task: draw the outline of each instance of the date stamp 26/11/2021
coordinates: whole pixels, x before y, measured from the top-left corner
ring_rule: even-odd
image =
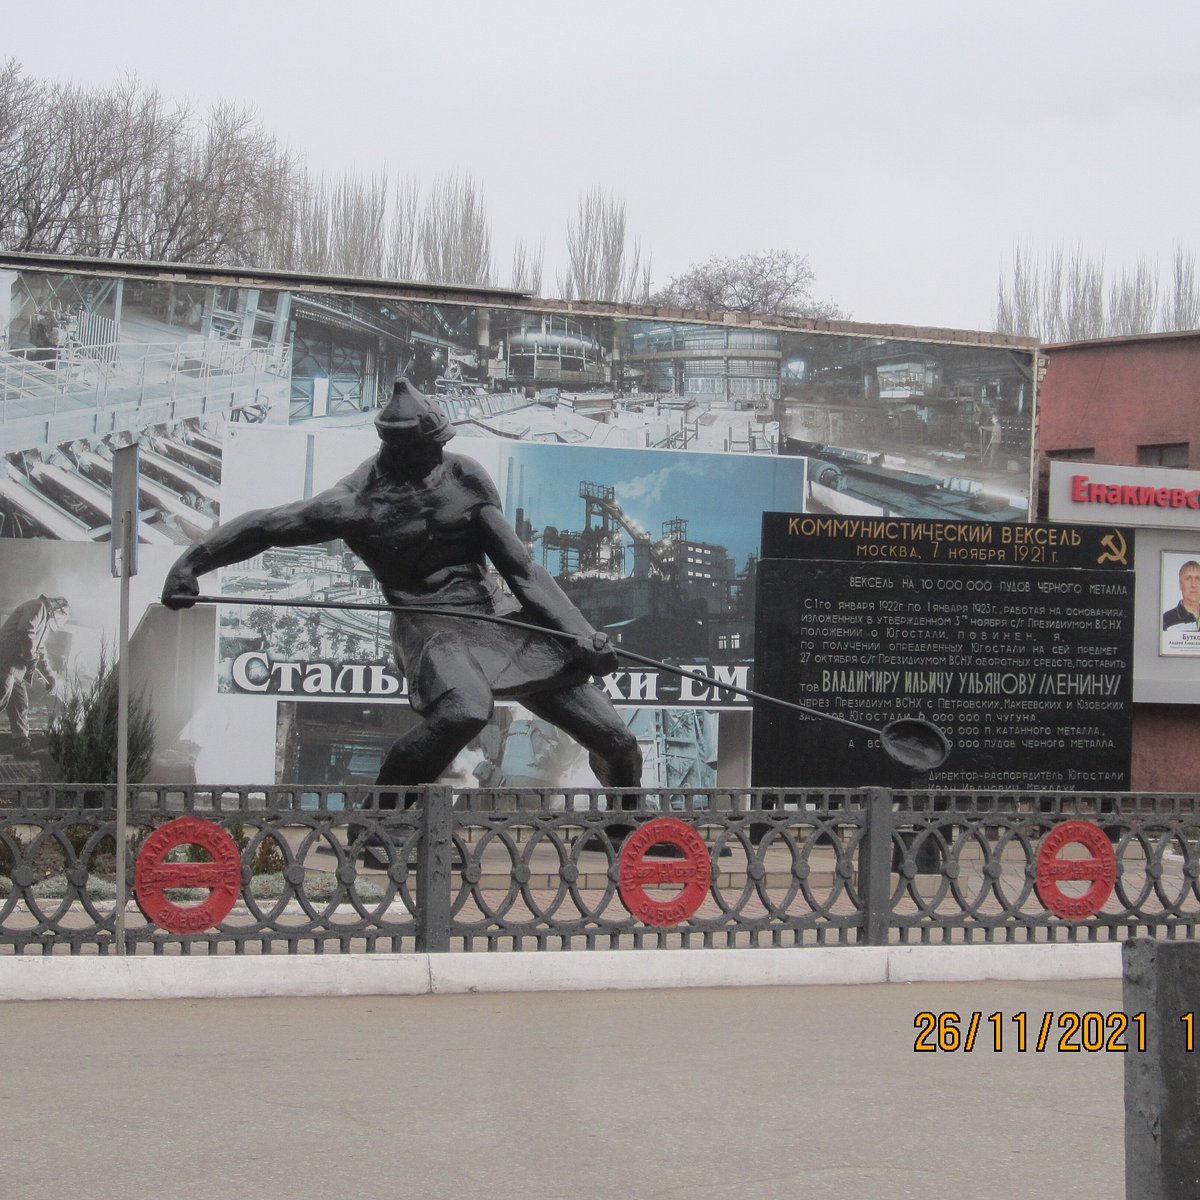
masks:
[[[923,1011],[916,1014],[913,1026],[917,1030],[913,1050],[920,1053],[957,1052],[971,1053],[977,1049],[1041,1053],[1051,1050],[1063,1053],[1109,1053],[1146,1052],[1146,1012],[1046,1011],[1039,1018],[1024,1011],[1012,1013],[974,1011],[961,1013],[950,1010],[942,1012]],[[1183,1049],[1188,1053],[1196,1051],[1197,1015],[1194,1011],[1180,1014],[1177,1032]]]

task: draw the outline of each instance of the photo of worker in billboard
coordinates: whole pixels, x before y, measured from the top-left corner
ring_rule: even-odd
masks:
[[[0,779],[28,781],[39,778],[50,763],[47,740],[50,727],[64,700],[94,680],[103,654],[111,665],[117,640],[118,594],[110,569],[108,548],[42,540],[0,539],[0,725]]]
[[[1200,549],[1192,553],[1163,551],[1161,558],[1160,598],[1163,606],[1160,656],[1200,656]]]
[[[12,735],[10,754],[17,760],[31,760],[34,756],[29,722],[30,688],[39,682],[51,699],[57,695],[59,681],[49,661],[46,644],[50,631],[61,629],[69,617],[71,605],[65,597],[40,594],[16,606],[0,626],[0,711],[6,712]]]

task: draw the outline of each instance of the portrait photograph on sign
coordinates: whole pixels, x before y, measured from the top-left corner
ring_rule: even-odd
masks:
[[[1162,623],[1159,652],[1161,656],[1200,656],[1200,543],[1193,552],[1163,551],[1161,555],[1160,590],[1160,607],[1162,611]]]

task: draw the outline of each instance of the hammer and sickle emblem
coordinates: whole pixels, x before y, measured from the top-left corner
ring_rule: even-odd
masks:
[[[1099,539],[1107,552],[1099,556],[1097,560],[1098,565],[1108,562],[1113,562],[1123,565],[1127,565],[1127,544],[1122,534],[1118,530]]]

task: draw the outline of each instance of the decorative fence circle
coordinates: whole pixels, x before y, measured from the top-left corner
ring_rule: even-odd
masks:
[[[171,933],[197,933],[219,924],[231,911],[240,894],[242,874],[241,858],[236,844],[226,831],[212,822],[193,817],[181,817],[161,826],[147,838],[138,856],[135,869],[135,894],[140,908],[149,920]],[[199,846],[211,855],[210,862],[166,862],[165,857],[172,849],[189,844]],[[166,897],[165,891],[180,888],[210,889],[207,899],[190,906],[177,905]]]
[[[656,818],[642,825],[626,839],[620,858],[619,888],[622,900],[632,915],[646,924],[662,927],[677,924],[693,916],[708,893],[711,875],[710,857],[704,841],[691,825],[673,818]],[[666,843],[675,847],[683,854],[683,861],[646,862],[646,854],[655,845]],[[668,900],[652,899],[645,890],[647,885],[682,884],[684,891]]]
[[[1075,920],[1085,919],[1098,913],[1112,893],[1116,879],[1117,867],[1115,854],[1106,834],[1095,823],[1073,819],[1057,825],[1043,840],[1037,852],[1036,877],[1038,895],[1047,908],[1060,918]],[[1075,896],[1066,895],[1058,885],[1064,880],[1087,881],[1091,884],[1082,894]],[[1059,854],[1068,844],[1082,844],[1090,853],[1086,858],[1060,859]]]

